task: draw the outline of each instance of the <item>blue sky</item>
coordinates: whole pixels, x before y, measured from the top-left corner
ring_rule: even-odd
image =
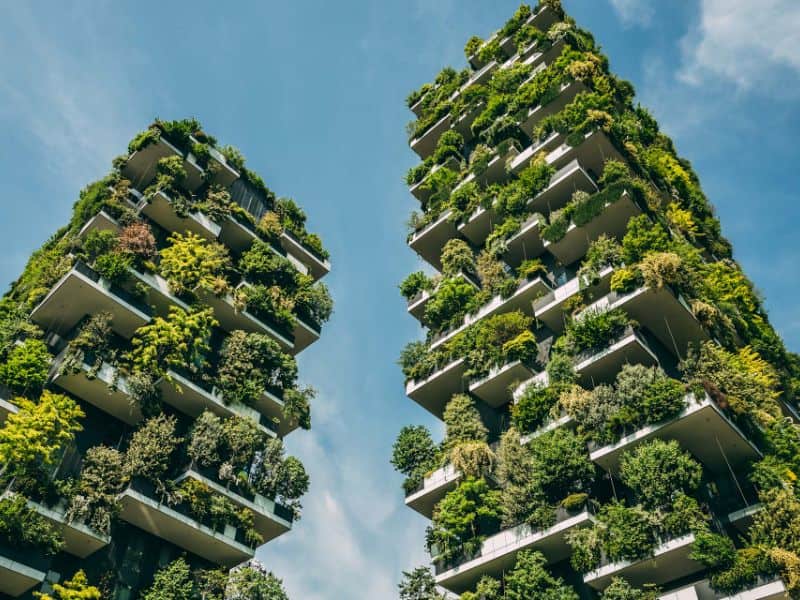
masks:
[[[155,118],[197,117],[221,142],[236,144],[277,194],[293,196],[308,210],[310,229],[323,235],[335,268],[327,280],[336,301],[336,313],[320,341],[300,357],[302,379],[319,389],[312,433],[294,433],[287,445],[304,460],[313,477],[303,517],[293,532],[266,546],[259,557],[284,579],[293,599],[390,599],[401,571],[423,561],[424,520],[403,506],[400,479],[388,464],[391,443],[402,423],[417,422],[440,428],[403,394],[402,376],[395,362],[402,345],[420,334],[395,285],[419,264],[404,243],[406,217],[415,204],[402,183],[404,171],[416,161],[405,141],[405,94],[433,77],[444,64],[463,66],[463,44],[472,33],[484,36],[502,24],[518,5],[515,0],[457,0],[242,2],[64,2],[53,3],[1,1],[0,44],[0,282],[10,282],[19,273],[29,253],[66,221],[81,186],[103,175],[131,137]],[[595,34],[618,74],[634,82],[640,97],[695,166],[744,267],[765,296],[773,321],[793,351],[800,351],[798,204],[798,154],[800,79],[800,5],[794,0],[563,0],[568,11]]]

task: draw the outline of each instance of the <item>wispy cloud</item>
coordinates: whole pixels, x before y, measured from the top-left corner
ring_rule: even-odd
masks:
[[[762,0],[758,3],[747,0],[700,0],[698,24],[682,41],[683,65],[679,74],[682,81],[695,85],[717,80],[735,83],[740,91],[748,91],[758,86],[768,86],[768,94],[777,91],[787,94],[798,86],[782,83],[787,75],[795,80],[800,73],[800,4],[795,0]]]
[[[649,26],[652,22],[655,12],[655,8],[653,0],[609,0],[612,6],[624,25],[629,26],[634,25],[644,27]]]
[[[92,44],[68,53],[53,39],[58,32],[49,27],[53,25],[33,12],[33,6],[23,3],[10,6],[4,13],[7,27],[13,34],[0,37],[0,120],[12,122],[31,136],[31,143],[40,149],[44,164],[70,184],[81,185],[109,166],[110,158],[118,153],[133,130],[136,117],[132,109],[137,92],[131,86],[117,56],[98,51]],[[80,15],[60,25],[77,30],[84,40],[98,39],[108,32],[99,31],[91,16],[91,11],[80,11]]]

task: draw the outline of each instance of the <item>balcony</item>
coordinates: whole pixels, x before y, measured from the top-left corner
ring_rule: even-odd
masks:
[[[13,544],[8,540],[0,538],[0,593],[16,598],[21,596],[45,580],[50,564],[50,559],[46,557],[36,548],[24,548],[17,544]]]
[[[501,154],[498,150],[489,161],[484,171],[477,176],[471,172],[463,179],[459,183],[456,187],[457,189],[471,182],[477,181],[484,189],[494,184],[508,180],[507,166],[519,156],[520,152],[515,145],[509,144]],[[480,218],[482,211],[479,209],[470,219],[465,225],[467,232],[473,227],[472,223],[476,218]],[[493,214],[493,210],[487,209]],[[489,217],[484,217],[482,220]]]
[[[142,418],[140,407],[133,402],[129,394],[126,380],[110,363],[104,362],[95,370],[89,362],[93,362],[93,356],[86,356],[76,372],[61,373],[61,366],[70,348],[66,348],[56,357],[51,381],[58,387],[83,400],[129,425],[136,425]]]
[[[176,484],[190,478],[204,484],[219,494],[226,497],[239,507],[250,510],[254,515],[254,527],[264,539],[264,543],[276,538],[291,529],[293,520],[292,511],[257,493],[249,494],[245,492],[231,489],[218,481],[214,473],[197,466],[192,465],[175,480]]]
[[[448,209],[432,222],[410,236],[408,244],[421,258],[438,270],[442,269],[440,257],[443,247],[449,240],[458,237],[456,225],[452,218],[452,210]]]
[[[449,129],[452,123],[452,117],[448,112],[424,132],[410,142],[411,149],[423,160],[432,154],[435,149],[439,139],[443,133]]]
[[[606,204],[601,213],[584,225],[578,226],[572,221],[569,225],[565,234],[561,239],[553,242],[545,241],[544,248],[564,265],[570,265],[585,255],[591,243],[604,234],[617,239],[622,239],[627,229],[628,220],[642,213],[640,208],[629,193],[623,192],[620,198]]]
[[[755,501],[755,502],[737,510],[730,512],[727,516],[727,522],[734,526],[737,530],[743,534],[746,534],[753,522],[753,517],[763,509],[763,505],[759,502]]]
[[[265,423],[268,429],[276,432],[279,437],[284,437],[296,429],[299,424],[288,421],[284,413],[284,407],[283,392],[277,389],[271,390],[265,389],[252,407],[260,414],[260,418],[254,417],[261,422]]]
[[[677,416],[665,422],[646,426],[612,444],[593,450],[589,458],[605,471],[614,474],[618,472],[622,454],[631,451],[640,445],[653,439],[677,440],[682,448],[688,451],[713,473],[725,475],[729,469],[760,457],[760,453],[744,434],[707,395],[698,401],[693,394],[688,394],[685,399],[686,408]]]
[[[574,361],[576,371],[579,377],[578,383],[584,387],[594,387],[597,383],[612,382],[624,364],[641,364],[647,366],[654,366],[659,364],[657,356],[650,348],[641,332],[628,328],[625,333],[610,343],[608,347],[598,351],[588,351],[580,354]]]
[[[534,140],[533,144],[529,146],[512,158],[508,165],[508,171],[517,174],[529,166],[531,160],[541,153],[545,153],[545,159],[549,165],[553,165],[553,161],[549,160],[550,155],[556,152],[563,144],[564,136],[557,132],[552,132],[543,140]],[[555,168],[559,169],[564,165],[560,165]]]
[[[309,274],[317,281],[330,271],[331,267],[330,263],[328,259],[318,254],[313,250],[304,244],[290,231],[284,230],[281,235],[280,239],[280,243],[284,250],[291,256],[305,266]]]
[[[408,312],[421,323],[425,317],[425,308],[430,300],[436,294],[436,290],[431,291],[423,290],[408,301]],[[467,274],[462,271],[456,275],[471,285],[477,290],[481,289],[478,283],[474,280],[472,276]]]
[[[576,81],[572,81],[562,85],[559,90],[558,95],[551,101],[533,108],[529,110],[525,118],[520,124],[524,132],[530,134],[538,123],[547,116],[558,113],[576,98],[578,94],[589,89],[582,82]]]
[[[110,536],[99,533],[83,523],[69,522],[66,518],[66,503],[50,507],[29,500],[26,504],[51,523],[62,535],[64,542],[63,551],[80,558],[86,558],[110,543]]]
[[[112,326],[115,332],[124,337],[130,338],[136,330],[150,321],[152,314],[151,308],[123,289],[106,281],[93,269],[81,261],[77,261],[69,272],[56,283],[48,294],[31,313],[31,320],[45,329],[63,335],[73,328],[85,315],[108,311],[113,317]]]
[[[715,592],[706,580],[660,595],[657,600],[775,600],[788,598],[783,580],[772,580],[768,578],[760,577],[757,585],[733,595],[727,596],[723,593]]]
[[[554,332],[561,332],[565,328],[566,322],[563,308],[566,301],[575,296],[582,291],[580,277],[574,277],[551,292],[539,299],[534,304],[535,316]],[[606,267],[599,272],[599,280],[592,289],[593,293],[606,294],[610,288],[610,278],[614,271],[614,267]]]
[[[213,221],[210,217],[200,212],[191,212],[184,217],[176,211],[173,201],[164,191],[158,191],[148,199],[143,197],[137,206],[138,210],[167,231],[176,232],[189,232],[197,235],[209,241],[216,241],[221,231],[221,226]]]
[[[264,314],[251,307],[239,309],[233,294],[229,293],[223,296],[216,295],[209,291],[201,291],[200,295],[203,302],[214,310],[214,315],[223,330],[230,332],[236,330],[243,330],[250,333],[262,333],[270,336],[287,352],[293,352],[297,350],[293,333],[274,321],[270,315]],[[250,285],[243,281],[237,288]]]
[[[224,155],[211,145],[208,145],[210,174],[211,174],[211,182],[218,184],[226,188],[230,186],[240,176],[239,172],[229,165]],[[186,157],[187,161],[191,161],[195,165],[197,165],[197,160],[193,153],[189,152]],[[189,140],[193,143],[198,143],[198,140],[191,136]],[[203,173],[203,169],[198,164],[197,168]]]
[[[426,378],[419,380],[411,380],[406,383],[406,395],[415,401],[438,418],[442,418],[445,407],[452,395],[464,391],[465,386],[464,375],[466,368],[464,359],[460,358],[437,370]]]
[[[226,526],[223,531],[218,531],[200,522],[185,512],[170,506],[156,499],[156,493],[147,482],[135,481],[117,497],[121,507],[119,517],[124,521],[211,562],[231,567],[254,557],[254,549],[244,543],[242,534],[234,527]]]
[[[458,173],[460,170],[460,162],[453,156],[449,156],[443,164],[436,164],[432,166],[428,174],[420,181],[410,186],[410,191],[414,197],[420,201],[424,206],[431,194],[431,191],[425,187],[425,183],[432,174],[438,170],[443,168],[447,168]]]
[[[84,240],[89,234],[95,231],[111,231],[118,232],[120,229],[118,222],[111,216],[103,210],[102,210],[83,225],[77,236]]]
[[[559,21],[559,16],[548,7],[543,7],[530,16],[524,25],[531,25],[543,31],[547,31],[553,24]],[[513,35],[504,38],[499,42],[500,46],[507,55],[512,55],[516,47]],[[470,65],[474,68],[480,68],[482,65],[476,55],[473,55],[468,58]],[[495,32],[484,41],[484,45],[492,41],[498,37],[498,32]]]
[[[550,285],[541,277],[536,277],[522,282],[514,293],[507,298],[497,295],[486,304],[475,314],[466,316],[462,325],[442,333],[435,337],[430,346],[432,350],[440,346],[461,332],[482,319],[501,313],[513,312],[518,310],[529,316],[533,316],[533,302],[551,290]]]
[[[679,358],[683,356],[690,344],[698,344],[709,339],[709,335],[696,318],[687,303],[681,295],[668,286],[658,288],[641,287],[629,293],[611,292],[584,310],[612,310],[619,307],[655,336],[661,344]]]
[[[256,240],[265,241],[260,238],[255,225],[244,217],[234,213],[222,222],[218,240],[238,255],[248,250]],[[306,265],[282,247],[278,247],[266,241],[275,254],[288,260],[300,273],[308,275],[310,271]]]
[[[532,366],[517,360],[501,366],[492,368],[487,376],[472,381],[469,386],[470,393],[481,399],[488,405],[496,409],[512,400],[512,389],[520,382],[530,380],[537,372]]]
[[[686,577],[703,570],[703,566],[689,557],[695,537],[693,533],[662,543],[654,552],[652,556],[643,559],[630,561],[621,561],[603,565],[599,568],[584,575],[584,582],[596,590],[603,590],[609,585],[614,577],[621,577],[634,586],[641,586],[647,583],[660,585]]]
[[[312,319],[302,314],[296,314],[292,334],[294,341],[294,352],[299,353],[312,344],[319,340],[321,333],[321,327],[312,321]]]
[[[253,407],[247,406],[237,402],[226,404],[223,398],[212,385],[204,382],[198,377],[184,370],[174,367],[169,370],[166,378],[162,378],[158,383],[162,396],[163,401],[183,413],[195,418],[207,410],[223,418],[236,416],[244,418],[249,418],[256,422],[260,429],[269,436],[275,437],[277,433],[277,427],[271,417],[266,416]]]
[[[145,291],[146,297],[146,304],[154,309],[156,314],[165,316],[169,314],[170,308],[175,307],[180,308],[185,311],[191,311],[191,306],[173,294],[170,290],[168,282],[158,274],[145,272],[140,272],[130,267],[129,272],[131,276],[131,283],[136,284],[142,284],[137,287]]]
[[[128,158],[122,170],[122,175],[132,182],[133,187],[142,189],[148,185],[154,178],[156,174],[156,168],[158,160],[174,156],[183,156],[182,152],[161,136],[158,141],[132,153]],[[192,171],[197,171],[192,166]]]
[[[563,509],[558,509],[556,523],[545,530],[535,530],[525,524],[501,532],[485,539],[477,556],[463,557],[453,565],[445,565],[442,572],[437,564],[436,583],[454,593],[461,593],[474,588],[480,578],[486,575],[499,578],[514,566],[518,552],[525,550],[535,550],[544,554],[550,564],[564,560],[572,552],[566,541],[566,533],[574,529],[591,525],[594,521],[593,516],[586,510],[576,514],[569,513]]]
[[[452,464],[447,464],[424,478],[422,484],[413,492],[406,495],[405,504],[417,512],[430,519],[431,519],[436,505],[443,499],[446,494],[456,488],[462,476],[461,472],[455,469]]]

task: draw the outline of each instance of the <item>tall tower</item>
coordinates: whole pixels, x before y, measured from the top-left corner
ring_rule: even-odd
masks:
[[[407,99],[416,119],[410,125],[410,147],[423,161],[408,172],[407,182],[421,209],[412,215],[408,244],[431,267],[411,275],[400,285],[410,313],[426,328],[424,340],[410,343],[400,356],[409,397],[445,423],[445,439],[436,442],[423,426],[404,426],[394,447],[393,465],[405,475],[405,504],[431,520],[426,539],[436,585],[463,598],[559,598],[766,599],[800,591],[800,505],[793,489],[800,457],[795,405],[798,364],[770,325],[758,295],[731,256],[731,249],[688,161],[682,159],[647,111],[636,104],[631,84],[614,76],[590,33],[579,28],[555,0],[543,0],[533,9],[523,5],[493,36],[467,41],[468,69],[446,68]],[[431,575],[417,569],[406,584],[431,588]]]
[[[195,120],[157,121],[131,141],[126,154],[114,160],[112,173],[82,190],[70,222],[35,253],[0,305],[0,458],[3,495],[0,501],[0,597],[30,598],[35,591],[49,592],[81,569],[105,599],[137,599],[164,565],[172,567],[161,583],[179,586],[182,574],[209,597],[222,586],[227,570],[253,558],[257,547],[290,530],[309,482],[301,461],[284,453],[283,438],[299,427],[309,429],[313,389],[299,385],[295,355],[317,340],[333,306],[322,278],[330,269],[327,253],[316,235],[305,231],[305,213],[290,199],[276,198],[235,147],[219,145]]]

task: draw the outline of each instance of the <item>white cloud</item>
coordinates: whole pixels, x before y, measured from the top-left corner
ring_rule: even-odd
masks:
[[[768,85],[770,90],[796,88],[796,84],[775,86],[788,76],[794,79],[800,72],[800,3],[795,0],[761,0],[757,3],[750,0],[700,0],[700,12],[697,26],[683,40],[683,64],[679,77],[688,83],[698,85],[714,79],[735,83],[741,92],[761,85]]]
[[[651,24],[655,11],[655,7],[652,0],[610,0],[611,5],[624,24],[630,26],[630,25],[647,26]]]

